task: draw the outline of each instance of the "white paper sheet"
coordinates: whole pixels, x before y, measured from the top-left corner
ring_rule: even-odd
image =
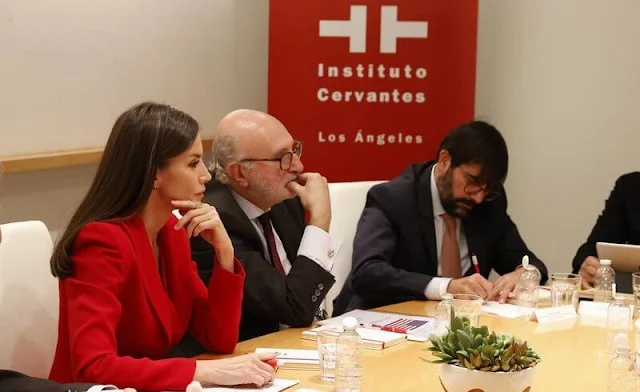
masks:
[[[260,388],[254,387],[243,387],[239,386],[233,387],[220,387],[204,388],[203,392],[235,392],[239,391],[248,392],[279,392],[298,384],[300,380],[290,380],[280,379],[276,378],[270,383]]]
[[[504,303],[506,304],[501,304],[496,301],[489,301],[482,305],[482,312],[497,315],[501,317],[512,319],[531,315],[533,312],[533,308],[526,308],[515,305]]]

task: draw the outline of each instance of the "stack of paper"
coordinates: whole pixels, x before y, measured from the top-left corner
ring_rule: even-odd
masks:
[[[281,368],[285,369],[308,370],[319,370],[319,355],[317,350],[292,349],[276,348],[256,348],[255,353],[270,353],[277,352],[277,365]]]
[[[393,332],[407,335],[407,339],[422,341],[426,340],[435,329],[436,321],[434,317],[417,316],[362,310],[357,309],[346,313],[340,316],[319,322],[320,325],[330,325],[341,326],[344,318],[349,316],[357,319],[361,327],[369,329],[374,329],[389,332]]]
[[[376,329],[362,328],[356,328],[356,332],[362,337],[364,347],[370,349],[381,350],[403,342],[407,340],[407,335],[403,334]],[[326,331],[337,336],[344,331],[340,325],[329,324],[314,328],[310,330],[306,330],[302,332],[302,338],[308,340],[317,340],[317,331]]]

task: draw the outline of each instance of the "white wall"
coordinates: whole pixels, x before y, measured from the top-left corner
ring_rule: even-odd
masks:
[[[65,169],[13,174],[5,176],[0,187],[0,222],[5,223],[14,221],[31,220],[42,220],[50,230],[53,238],[57,238],[59,231],[63,229],[74,210],[81,200],[88,188],[95,172],[95,166],[80,167]]]
[[[640,167],[637,156],[640,144],[636,113],[640,113],[640,22],[640,2],[633,0],[524,0],[520,1],[481,0],[479,31],[477,90],[477,114],[492,121],[506,136],[511,155],[510,173],[507,182],[511,214],[528,244],[548,263],[551,271],[566,271],[577,248],[589,232],[617,176]],[[0,222],[38,218],[43,219],[56,235],[88,187],[95,168],[85,167],[41,172],[8,175],[0,187]],[[268,1],[264,0],[236,0],[234,31],[229,33],[228,45],[232,46],[232,60],[239,75],[229,97],[237,106],[266,108],[267,74]]]
[[[221,40],[222,48],[211,47],[211,52],[216,52],[218,66],[214,69],[224,68],[232,73],[217,76],[221,86],[231,86],[215,96],[225,95],[224,110],[231,110],[240,106],[262,110],[266,110],[267,81],[268,0],[215,0],[231,14],[232,20],[227,21],[231,29]],[[4,223],[13,221],[35,219],[44,221],[50,229],[55,240],[86,192],[96,170],[96,166],[82,167],[5,175],[0,185],[0,222]],[[13,6],[22,5],[9,0],[0,0],[0,17],[11,7],[2,8],[9,3]],[[8,139],[10,130],[6,128],[0,129],[0,144]],[[212,123],[204,124],[203,133],[210,133],[218,118]],[[115,115],[101,132],[107,136],[115,119]],[[136,0],[141,4],[153,4],[152,0]],[[168,18],[164,22],[175,23],[174,19]],[[76,39],[82,40],[83,36],[79,33]],[[40,54],[46,61],[47,54]],[[220,112],[220,118],[225,112]],[[27,116],[32,114],[22,113]]]
[[[98,147],[104,145],[114,119],[128,107],[146,100],[167,102],[196,116],[206,132],[211,130],[222,116],[241,105],[262,106],[267,94],[263,87],[266,74],[267,1],[249,0],[191,0],[184,2],[169,0],[32,0],[26,1],[0,0],[0,87],[0,107],[6,108],[0,117],[0,129],[6,130],[0,144],[0,157]]]
[[[568,271],[576,249],[587,237],[617,177],[625,172],[640,169],[640,125],[638,121],[640,108],[640,2],[632,0],[529,0],[523,1],[481,0],[479,34],[476,113],[489,119],[505,134],[510,152],[510,169],[507,185],[510,212],[531,248],[545,260],[551,271]]]

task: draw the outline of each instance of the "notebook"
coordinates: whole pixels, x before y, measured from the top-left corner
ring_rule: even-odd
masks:
[[[319,355],[317,350],[294,349],[274,348],[256,348],[255,353],[270,353],[277,352],[277,363],[278,367],[283,369],[304,370],[319,370]]]
[[[288,380],[276,378],[271,382],[262,387],[248,387],[244,386],[226,387],[218,387],[204,388],[203,391],[206,392],[234,392],[238,391],[251,392],[279,392],[298,384],[300,380]]]
[[[355,329],[362,339],[364,347],[368,349],[381,350],[401,343],[407,340],[407,335],[399,333],[361,327]],[[333,324],[328,324],[308,330],[302,331],[302,338],[308,340],[317,340],[317,331],[328,331],[336,336],[343,332],[342,326]]]
[[[366,310],[356,309],[339,316],[318,322],[319,325],[336,325],[341,326],[344,318],[349,316],[356,318],[361,327],[377,330],[406,334],[408,340],[421,341],[426,341],[431,333],[433,333],[436,325],[436,319],[433,317],[408,315]]]

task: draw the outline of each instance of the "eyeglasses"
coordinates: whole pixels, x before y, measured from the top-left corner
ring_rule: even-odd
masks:
[[[294,155],[300,158],[302,154],[302,141],[295,141],[292,147],[292,151],[287,152],[278,158],[266,158],[260,159],[252,158],[248,158],[240,160],[239,162],[253,162],[257,161],[274,162],[279,162],[281,170],[286,171],[291,167]]]
[[[496,199],[502,195],[498,191],[488,191],[488,185],[479,180],[478,178],[461,170],[465,176],[467,183],[464,188],[464,192],[471,196],[473,196],[481,192],[485,193],[483,200],[486,201],[491,201]]]

